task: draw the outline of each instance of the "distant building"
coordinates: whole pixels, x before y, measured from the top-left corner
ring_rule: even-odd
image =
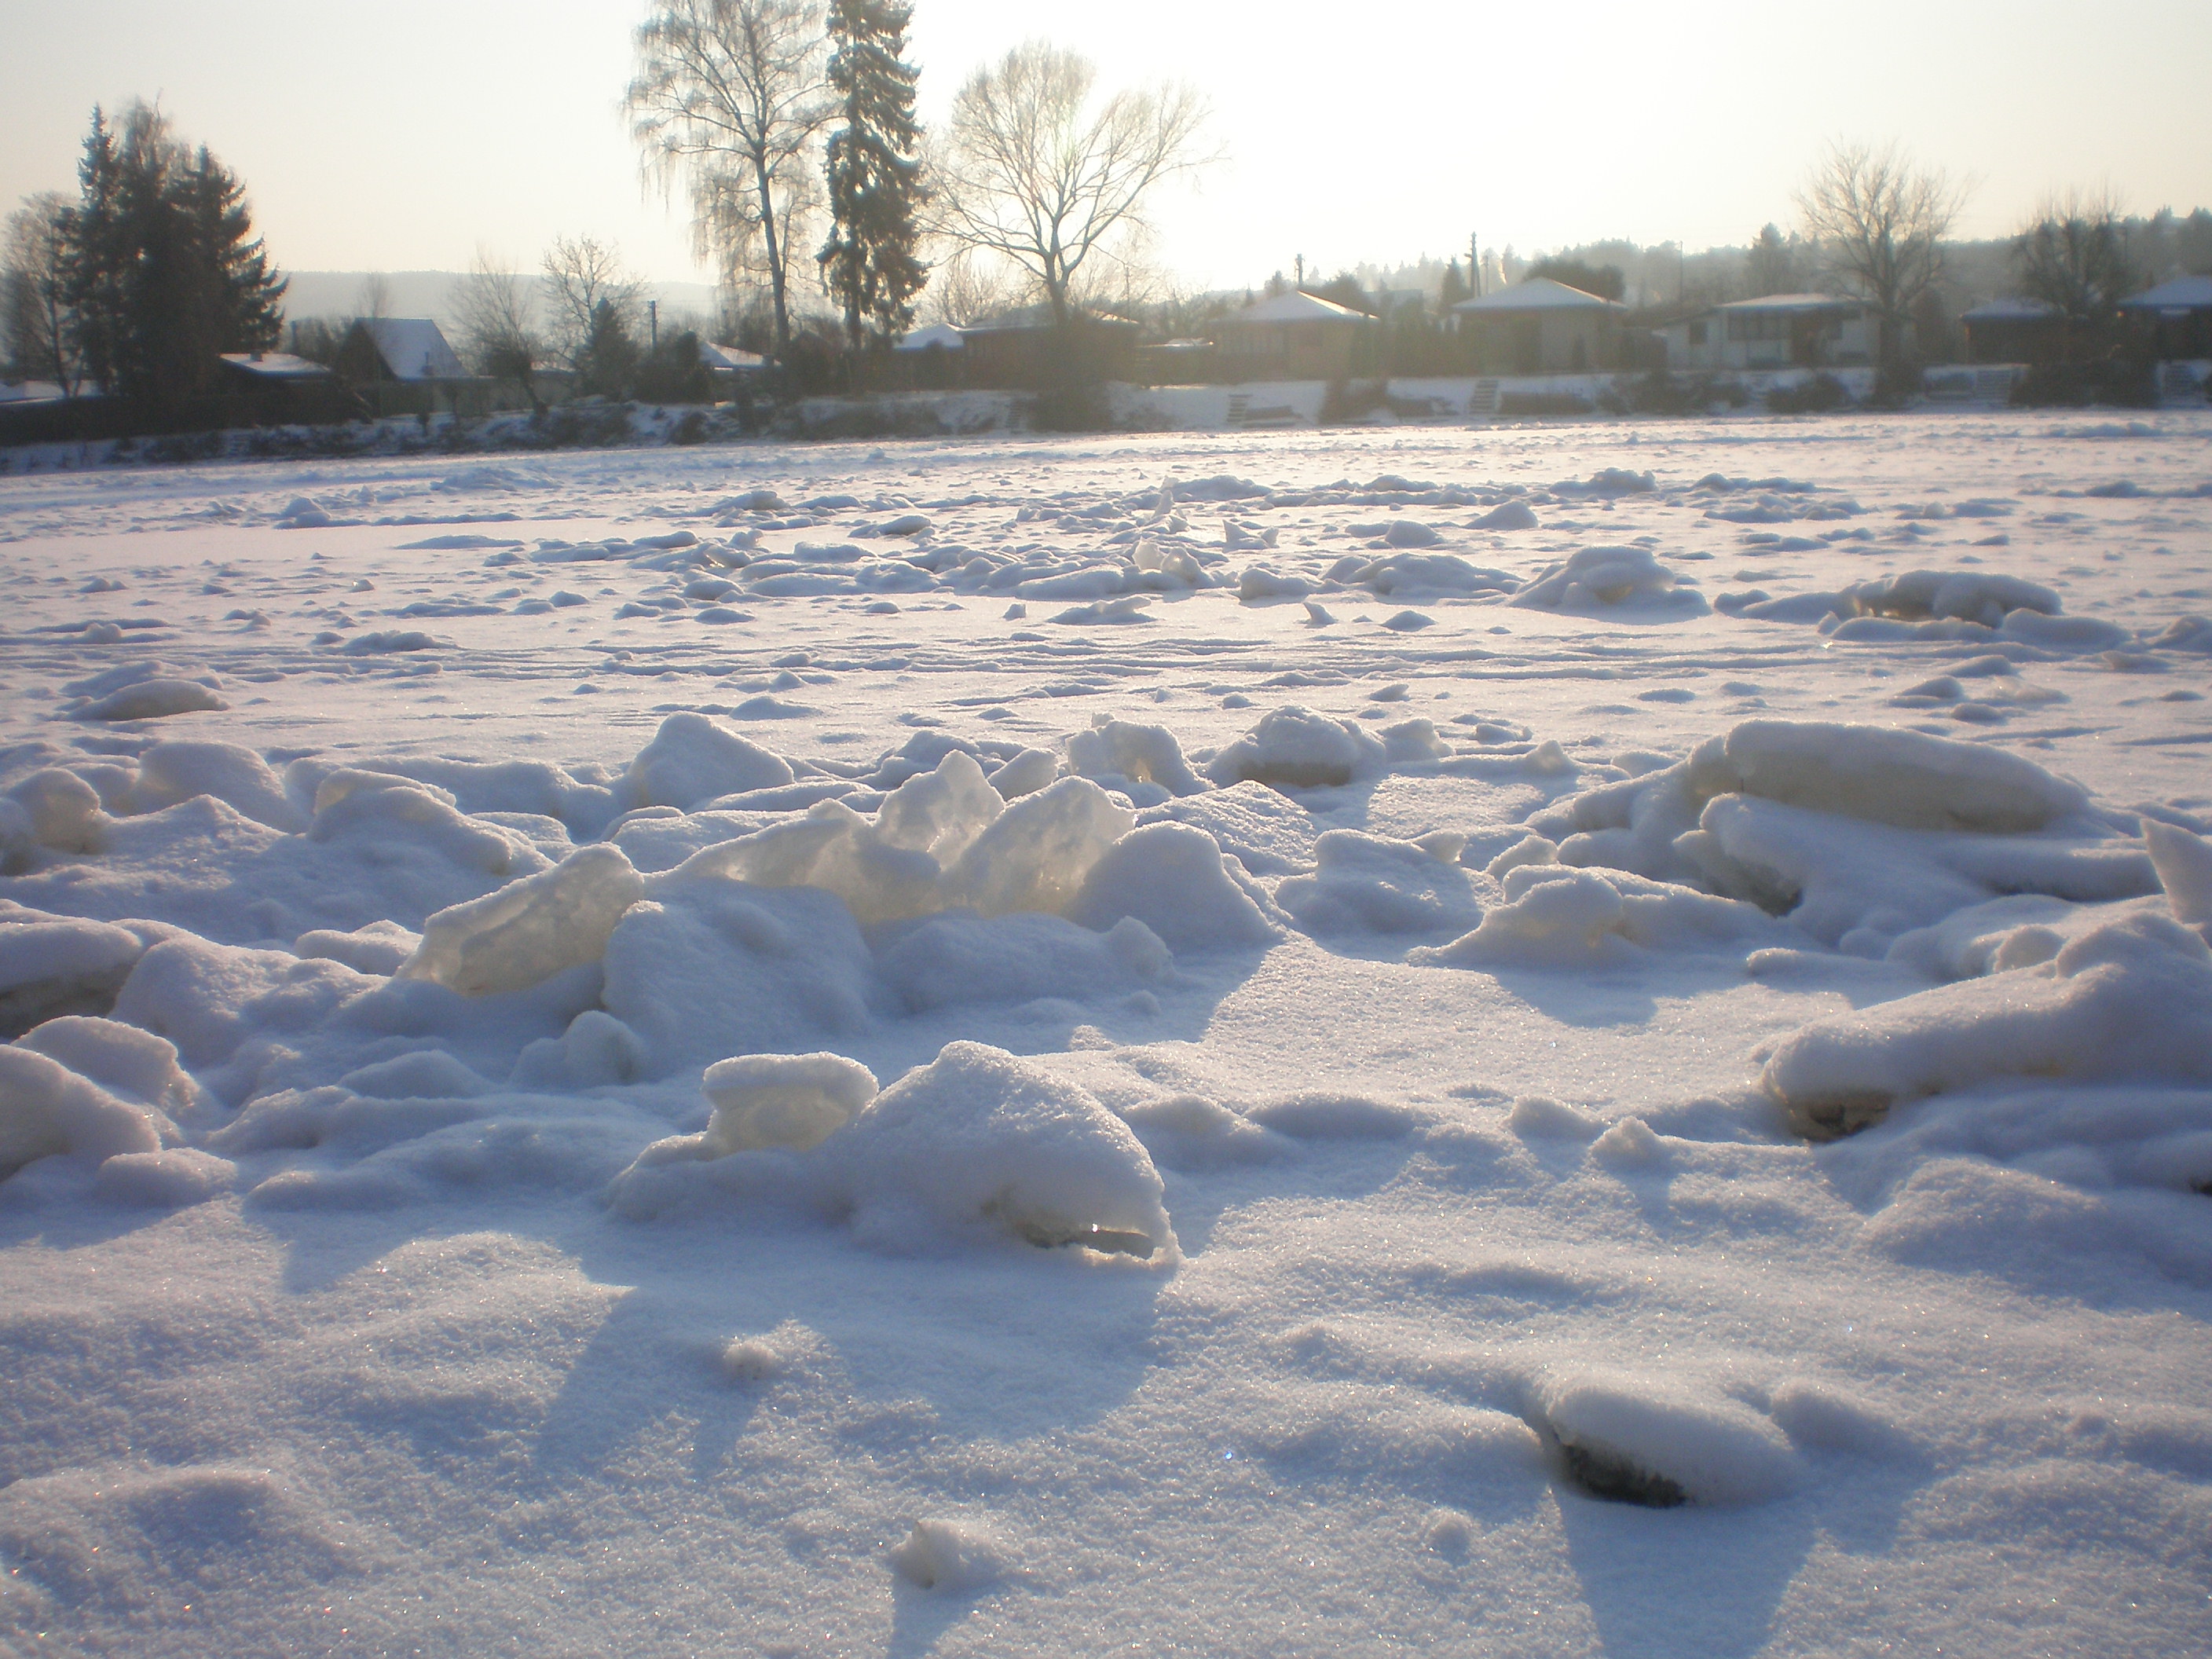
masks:
[[[221,353],[217,379],[221,393],[242,404],[255,423],[323,423],[356,418],[368,411],[362,399],[343,385],[331,368],[302,357],[282,352]]]
[[[2064,357],[2071,331],[2065,318],[2057,308],[2041,301],[2006,297],[1978,304],[1960,313],[1960,321],[1966,339],[1966,359],[1969,364],[2042,363]]]
[[[1626,353],[1621,323],[1628,307],[1545,277],[1536,277],[1452,307],[1451,327],[1467,340],[1473,365],[1484,374],[1526,374],[1602,371],[1623,368]]]
[[[2122,316],[2148,344],[2152,356],[2161,361],[2212,359],[2212,276],[2197,275],[2176,277],[2120,302]]]
[[[1225,382],[1331,380],[1345,379],[1365,368],[1363,349],[1377,324],[1362,312],[1295,289],[1249,305],[1216,325],[1214,376]]]
[[[1879,354],[1880,325],[1870,307],[1861,301],[1827,295],[1808,293],[1770,295],[1720,305],[1657,330],[1669,369],[1747,371],[1797,368],[1852,367],[1869,364]]]
[[[338,370],[354,381],[389,380],[416,383],[468,379],[466,370],[433,319],[356,319],[342,343],[336,363]]]

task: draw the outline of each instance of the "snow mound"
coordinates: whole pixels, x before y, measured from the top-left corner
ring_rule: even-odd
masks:
[[[685,712],[668,715],[650,743],[635,757],[617,787],[624,808],[668,805],[684,811],[721,796],[792,783],[795,776],[787,761],[699,714]]]
[[[1327,831],[1316,842],[1314,871],[1283,880],[1275,890],[1275,901],[1308,932],[1321,936],[1355,933],[1416,933],[1471,928],[1483,915],[1468,872],[1449,858],[1442,858],[1418,844],[1346,830]]]
[[[1674,574],[1661,565],[1648,549],[1633,546],[1595,546],[1579,550],[1565,561],[1551,565],[1521,586],[1511,595],[1510,605],[1584,614],[1647,613],[1680,616],[1703,615],[1710,608],[1701,594],[1679,586]]]
[[[1208,786],[1190,769],[1173,734],[1164,727],[1117,720],[1101,716],[1091,730],[1071,736],[1066,743],[1069,766],[1077,775],[1105,783],[1108,787],[1123,787],[1127,783],[1154,784],[1173,798],[1203,793]]]
[[[97,790],[77,774],[58,768],[47,768],[36,772],[9,788],[6,798],[25,814],[27,837],[37,845],[64,853],[93,854],[103,846],[107,817]]]
[[[1949,573],[1922,570],[1848,586],[1838,594],[1841,614],[1911,621],[1954,620],[1973,622],[1995,629],[2005,622],[2008,613],[2022,610],[2055,617],[2062,609],[2059,597],[2053,590],[2019,578],[1992,573]]]
[[[620,849],[601,844],[580,849],[552,869],[511,883],[492,893],[440,910],[425,921],[421,943],[397,971],[401,979],[432,980],[465,995],[477,996],[526,989],[569,968],[600,960],[623,915],[643,896],[643,882]]]
[[[1753,905],[1624,872],[1530,862],[1508,870],[1502,883],[1507,902],[1482,915],[1479,926],[1447,945],[1411,952],[1407,960],[1416,965],[1565,967],[1631,960],[1632,950],[1709,951],[1771,936],[1777,932],[1772,921]]]
[[[19,1032],[60,1015],[107,1012],[130,972],[148,948],[145,939],[129,929],[112,924],[13,908],[0,912],[0,1034]]]
[[[313,815],[306,832],[311,841],[361,848],[377,863],[397,863],[402,847],[412,847],[436,860],[488,876],[507,876],[519,867],[525,874],[543,871],[549,861],[524,839],[460,811],[449,792],[391,774],[345,769],[326,774],[316,786]]]
[[[1765,1062],[1760,1084],[1784,1107],[1796,1132],[1824,1139],[1881,1120],[1897,1103],[2012,1079],[2212,1082],[2212,951],[2198,934],[2165,917],[2138,913],[2092,929],[2067,942],[2050,962],[1942,987],[1803,1027],[1784,1040]]]
[[[988,1533],[973,1525],[936,1517],[915,1520],[907,1538],[887,1553],[886,1561],[900,1578],[922,1590],[961,1595],[983,1589],[1000,1580],[1006,1568],[1002,1551]]]
[[[225,710],[230,706],[215,690],[197,681],[174,678],[152,678],[126,685],[85,704],[67,710],[75,719],[112,722],[166,718],[186,713]]]
[[[1735,1505],[1765,1502],[1787,1494],[1797,1482],[1800,1465],[1785,1437],[1763,1415],[1724,1395],[1674,1382],[1601,1370],[1565,1369],[1547,1373],[1531,1386],[1529,1405],[1541,1428],[1555,1442],[1570,1480],[1594,1496],[1659,1508],[1686,1504]]]
[[[1217,841],[1200,829],[1166,821],[1140,827],[1115,841],[1093,864],[1066,914],[1077,923],[1103,931],[1132,921],[1177,951],[1197,951],[1271,943],[1279,933],[1247,888],[1231,873]]]
[[[64,1154],[95,1164],[119,1154],[158,1152],[179,1139],[174,1123],[155,1108],[123,1099],[53,1057],[18,1043],[0,1048],[0,1180],[11,1176],[34,1160]]]
[[[1172,954],[1154,932],[1136,918],[1124,916],[1100,933],[1048,914],[1018,913],[986,919],[956,911],[926,920],[881,950],[876,963],[882,981],[911,1012],[963,1004],[1027,1001],[1042,997],[1082,999],[1129,992],[1171,975]]]
[[[1329,580],[1352,586],[1363,587],[1382,598],[1415,594],[1463,594],[1511,592],[1516,580],[1506,573],[1476,566],[1455,555],[1398,551],[1372,559],[1350,555],[1330,568]]]
[[[707,1069],[702,1088],[714,1111],[708,1128],[700,1134],[660,1142],[645,1156],[652,1162],[669,1161],[678,1146],[687,1146],[686,1156],[705,1158],[744,1151],[781,1146],[800,1152],[817,1145],[850,1121],[879,1091],[875,1075],[858,1062],[831,1053],[744,1055],[722,1060]]]
[[[1131,1129],[1084,1089],[1053,1078],[1000,1049],[958,1041],[879,1094],[844,1133],[817,1150],[846,1171],[857,1232],[880,1246],[905,1249],[929,1233],[1008,1235],[1042,1248],[1078,1244],[1147,1259],[1176,1252],[1159,1176]]]
[[[1248,735],[1226,746],[1207,767],[1207,775],[1218,787],[1250,781],[1280,788],[1302,788],[1343,785],[1358,774],[1376,769],[1384,758],[1384,746],[1351,720],[1336,720],[1293,704],[1270,711]]]

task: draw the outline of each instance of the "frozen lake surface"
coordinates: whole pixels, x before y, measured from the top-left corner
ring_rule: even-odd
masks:
[[[216,1654],[2200,1654],[2212,1646],[2212,415],[1998,414],[644,450],[18,474],[0,495],[0,1650]]]

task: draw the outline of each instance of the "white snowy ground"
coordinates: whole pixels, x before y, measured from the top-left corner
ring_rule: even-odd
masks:
[[[2212,1646],[2212,416],[2131,421],[2014,415],[1047,440],[31,473],[0,489],[0,1652],[2198,1654]]]

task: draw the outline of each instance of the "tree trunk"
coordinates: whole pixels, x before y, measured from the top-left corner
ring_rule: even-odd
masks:
[[[775,331],[776,355],[779,364],[788,357],[790,334],[787,306],[786,277],[775,218],[770,174],[764,160],[756,158],[755,166],[770,277]]]

